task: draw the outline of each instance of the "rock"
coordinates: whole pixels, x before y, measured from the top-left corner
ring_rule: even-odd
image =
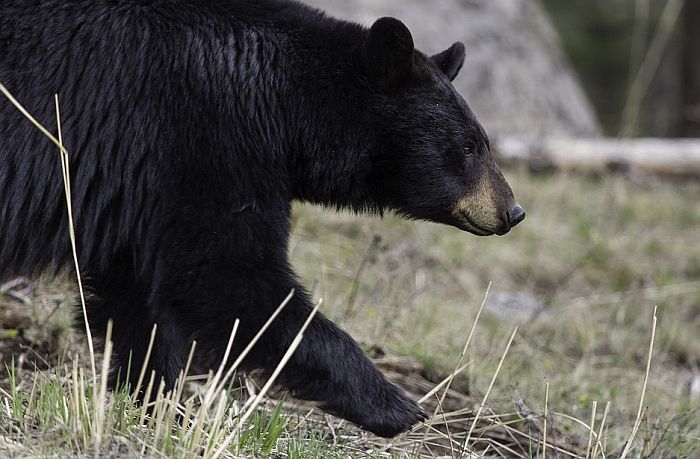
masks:
[[[502,318],[514,322],[523,323],[538,317],[547,317],[546,306],[539,300],[525,293],[503,292],[493,292],[487,299],[485,310]]]

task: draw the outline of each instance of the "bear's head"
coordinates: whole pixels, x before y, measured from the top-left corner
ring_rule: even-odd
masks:
[[[515,200],[512,190],[491,156],[488,137],[465,101],[451,84],[464,64],[465,50],[463,43],[456,43],[442,53],[429,57],[415,50],[411,34],[404,24],[394,18],[381,18],[374,23],[363,45],[362,60],[373,94],[368,110],[372,122],[371,135],[376,146],[375,164],[378,186],[386,206],[407,217],[448,224],[477,235],[503,235],[524,219],[525,213]]]

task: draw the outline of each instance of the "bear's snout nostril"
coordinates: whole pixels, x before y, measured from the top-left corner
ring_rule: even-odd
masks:
[[[526,213],[524,209],[519,205],[516,204],[514,207],[509,210],[507,214],[510,226],[514,227],[525,219]]]

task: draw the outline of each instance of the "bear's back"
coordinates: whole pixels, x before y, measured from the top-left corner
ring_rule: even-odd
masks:
[[[222,136],[237,128],[237,140],[256,137],[250,130],[270,130],[267,120],[244,106],[265,98],[253,93],[272,76],[261,67],[266,60],[279,59],[282,53],[264,40],[272,34],[292,32],[325,17],[321,13],[295,2],[279,0],[241,0],[219,1],[189,0],[162,1],[50,0],[39,2],[27,0],[5,0],[0,3],[0,82],[46,128],[56,133],[55,94],[59,95],[64,142],[71,155],[74,217],[82,238],[83,259],[101,258],[130,237],[165,186],[177,187],[178,183],[162,183],[167,171],[154,178],[154,171],[176,168],[182,152],[209,151],[224,147]],[[63,264],[68,257],[67,224],[57,149],[6,100],[0,102],[0,273],[28,273],[49,263]],[[231,112],[224,104],[244,105],[240,111],[251,119],[230,120],[219,114]],[[250,188],[259,177],[239,170],[239,189]],[[238,164],[251,164],[251,158],[239,158]],[[231,77],[222,77],[227,70]]]

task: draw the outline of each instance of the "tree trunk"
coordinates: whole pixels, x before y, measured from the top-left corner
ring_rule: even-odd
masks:
[[[683,60],[683,81],[684,85],[683,96],[683,135],[690,137],[700,137],[700,1],[692,0],[685,3],[684,19]]]
[[[664,139],[642,138],[638,139],[590,138],[557,138],[531,139],[511,137],[501,137],[492,142],[494,152],[501,163],[524,164],[535,170],[553,169],[597,173],[604,173],[612,170],[637,171],[662,175],[700,177],[700,140],[690,139]]]

